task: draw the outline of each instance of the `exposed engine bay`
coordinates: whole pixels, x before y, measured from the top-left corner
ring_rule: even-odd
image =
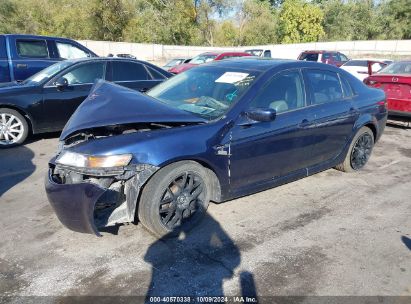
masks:
[[[132,124],[110,125],[109,126],[99,127],[94,128],[85,130],[81,130],[71,135],[64,140],[64,147],[70,147],[91,139],[113,136],[138,132],[144,132],[157,130],[162,129],[167,129],[175,127],[180,127],[188,125],[187,123],[181,124],[183,123],[136,123]]]

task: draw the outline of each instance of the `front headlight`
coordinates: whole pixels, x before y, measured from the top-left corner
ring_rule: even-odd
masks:
[[[131,154],[114,155],[104,156],[98,156],[88,155],[67,151],[65,151],[57,158],[56,163],[63,165],[74,167],[87,168],[107,168],[127,166],[131,160],[132,156]]]

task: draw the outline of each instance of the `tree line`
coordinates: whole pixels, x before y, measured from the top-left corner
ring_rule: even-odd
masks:
[[[324,41],[387,39],[411,39],[411,8],[409,0],[86,0],[0,0],[0,33],[23,33],[58,36],[81,39],[181,45],[228,46],[254,45]]]

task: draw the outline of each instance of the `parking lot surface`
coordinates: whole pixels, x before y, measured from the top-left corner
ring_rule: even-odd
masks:
[[[332,169],[286,185],[218,205],[212,203],[207,217],[196,229],[178,239],[157,240],[140,225],[130,224],[107,230],[101,237],[71,232],[60,224],[46,198],[43,183],[48,161],[58,146],[58,134],[35,138],[24,146],[0,151],[0,295],[38,296],[93,295],[251,295],[266,296],[301,295],[411,295],[411,129],[387,125],[385,133],[374,149],[372,157],[364,170],[349,174]]]

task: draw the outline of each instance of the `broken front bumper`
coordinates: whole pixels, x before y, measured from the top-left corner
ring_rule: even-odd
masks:
[[[100,235],[94,222],[94,210],[97,200],[108,190],[91,183],[65,184],[59,184],[53,180],[52,171],[50,168],[45,184],[46,191],[48,199],[58,218],[62,224],[71,230],[78,232]]]
[[[116,225],[121,223],[132,222],[135,220],[138,197],[142,187],[145,183],[158,169],[157,167],[145,164],[128,166],[125,170],[123,174],[113,176],[109,178],[102,176],[92,176],[73,171],[75,169],[67,168],[56,170],[57,166],[51,161],[50,168],[45,183],[45,187],[48,199],[58,218],[65,227],[77,232],[95,234],[101,237],[98,228]],[[70,179],[64,182],[58,175],[62,172],[67,175],[74,174],[75,179]]]

